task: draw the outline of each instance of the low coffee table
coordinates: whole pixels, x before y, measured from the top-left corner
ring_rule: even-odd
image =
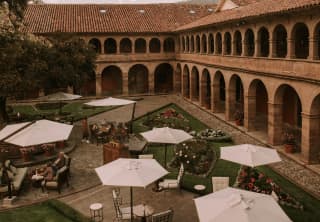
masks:
[[[135,206],[133,210],[134,215],[138,216],[136,217],[141,217],[141,222],[142,222],[146,221],[146,217],[151,216],[154,212],[154,208],[149,205],[141,204],[136,206]]]

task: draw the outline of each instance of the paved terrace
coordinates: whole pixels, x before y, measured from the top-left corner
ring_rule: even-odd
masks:
[[[19,199],[16,204],[21,205],[43,200],[49,198],[58,198],[89,217],[89,203],[100,202],[104,204],[104,209],[105,221],[111,221],[115,214],[111,196],[111,187],[100,186],[100,182],[93,168],[95,168],[102,165],[102,145],[98,146],[81,142],[78,146],[70,155],[72,157],[70,186],[68,188],[62,187],[62,195],[58,195],[57,191],[51,191],[42,194],[41,189],[31,187],[30,184],[26,184],[20,194]],[[261,144],[261,142],[248,135],[243,131],[236,129],[236,127],[222,121],[214,116],[210,113],[187,101],[177,96],[167,96],[148,96],[137,103],[136,108],[135,117],[138,117],[171,102],[175,103],[197,118],[213,128],[219,128],[230,133],[236,143],[246,143]],[[197,221],[197,216],[193,200],[194,194],[184,191],[181,193],[174,191],[156,193],[151,191],[150,187],[146,189],[134,188],[134,201],[138,204],[144,202],[153,206],[157,212],[172,207],[175,211],[174,221]],[[312,171],[296,162],[281,155],[283,161],[272,165],[273,168],[281,174],[320,197],[320,169],[319,165],[314,166]],[[128,121],[131,117],[132,106],[130,105],[109,111],[90,118],[88,122],[95,122],[104,119],[108,121]],[[72,140],[79,141],[81,137],[81,123],[77,123],[72,136]],[[122,187],[121,192],[125,200],[129,201],[129,189]],[[188,211],[188,218],[184,215]]]

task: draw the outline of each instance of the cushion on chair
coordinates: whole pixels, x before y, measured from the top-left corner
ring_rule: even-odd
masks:
[[[166,188],[164,189],[169,188],[178,188],[178,180],[174,179],[165,179],[164,181],[160,182],[159,183],[159,187],[162,188]]]
[[[226,188],[229,187],[229,177],[212,177],[212,188],[213,192],[215,192]]]

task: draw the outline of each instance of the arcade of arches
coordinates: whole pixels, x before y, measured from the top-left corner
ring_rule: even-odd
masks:
[[[243,112],[244,118],[244,127],[247,131],[260,134],[272,145],[281,145],[285,142],[283,136],[285,132],[289,132],[294,135],[296,144],[296,152],[300,153],[302,160],[310,163],[315,162],[319,162],[320,148],[320,143],[318,138],[320,137],[320,94],[314,98],[310,109],[303,109],[301,98],[306,100],[309,96],[303,97],[300,95],[303,91],[297,91],[296,87],[287,84],[286,82],[280,83],[276,89],[272,88],[271,80],[265,79],[250,79],[244,75],[218,70],[214,71],[208,68],[196,66],[192,64],[182,64],[178,63],[176,66],[175,77],[175,92],[181,92],[182,96],[214,113],[219,113],[224,114],[226,121],[233,121],[235,118],[234,113],[238,111]]]

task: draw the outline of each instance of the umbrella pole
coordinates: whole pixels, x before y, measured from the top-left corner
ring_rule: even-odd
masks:
[[[133,133],[133,121],[135,112],[136,104],[135,102],[133,105],[133,107],[132,114],[130,126],[130,133]]]
[[[165,144],[165,169],[167,169],[167,144]]]
[[[130,202],[131,212],[130,221],[133,222],[133,189],[134,188],[130,187]]]

